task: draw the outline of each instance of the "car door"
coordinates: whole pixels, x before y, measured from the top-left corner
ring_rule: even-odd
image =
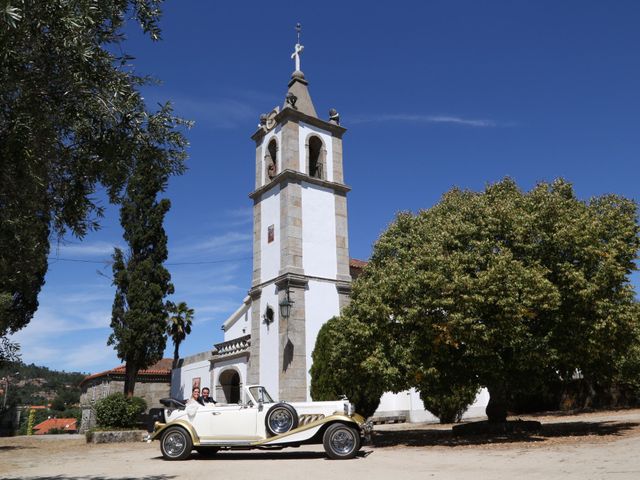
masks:
[[[198,419],[202,421],[201,429],[196,428],[201,441],[211,441],[215,440],[228,441],[256,440],[261,438],[257,436],[257,408],[234,404],[232,405],[212,406],[200,407],[201,411],[198,414]]]

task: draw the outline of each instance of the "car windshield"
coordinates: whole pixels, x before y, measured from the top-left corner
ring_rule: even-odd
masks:
[[[256,401],[263,403],[274,403],[274,401],[265,388],[261,386],[255,386],[249,388],[251,394]]]

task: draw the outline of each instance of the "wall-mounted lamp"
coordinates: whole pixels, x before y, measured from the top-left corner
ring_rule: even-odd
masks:
[[[288,283],[287,285],[285,297],[279,304],[280,314],[283,319],[288,319],[290,316],[292,307],[295,302],[290,299],[290,293]]]

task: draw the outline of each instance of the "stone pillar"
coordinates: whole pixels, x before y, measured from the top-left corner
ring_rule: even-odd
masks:
[[[339,192],[335,192],[335,212],[336,234],[337,271],[337,279],[341,281],[350,282],[351,280],[349,265],[348,225],[347,210],[347,202],[346,193]]]
[[[253,263],[252,286],[255,286],[261,283],[261,237],[262,233],[261,208],[260,198],[254,198],[253,215]]]
[[[249,384],[256,384],[260,383],[259,377],[260,365],[260,331],[261,323],[260,306],[261,288],[252,288],[249,293],[251,300],[251,343],[249,349],[250,354],[249,357],[247,369],[247,378],[246,382]]]
[[[299,181],[295,180],[286,180],[281,186],[280,197],[280,275],[290,273],[299,274],[303,274],[302,254],[303,256],[302,235],[302,189]]]
[[[352,287],[351,282],[336,282],[336,288],[338,293],[339,307],[340,313],[342,313],[343,308],[350,304]]]
[[[295,121],[288,121],[282,125],[281,135],[282,143],[280,151],[281,165],[282,171],[289,169],[289,170],[300,171],[299,133],[299,124]]]
[[[340,183],[344,183],[343,164],[343,160],[342,139],[334,136],[332,138],[332,142],[331,149],[332,147],[333,167],[333,182]]]
[[[263,171],[263,153],[262,155],[263,147],[263,142],[256,144],[256,165],[255,163],[256,168],[255,189],[257,189],[261,187],[263,183],[262,179],[264,178]],[[261,138],[264,139],[264,137]]]
[[[307,395],[306,341],[305,328],[305,290],[308,282],[306,278],[292,275],[286,275],[277,281],[279,303],[286,298],[288,288],[290,298],[294,303],[289,318],[285,320],[279,313],[279,400],[294,401],[306,401]]]

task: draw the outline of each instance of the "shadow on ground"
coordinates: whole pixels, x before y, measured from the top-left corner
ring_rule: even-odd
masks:
[[[5,446],[0,446],[0,452],[1,452],[26,449],[32,449],[36,447],[33,447],[29,446],[13,445],[3,445]]]
[[[168,480],[178,478],[174,475],[149,475],[125,477],[118,476],[118,477],[88,475],[83,476],[54,475],[56,476],[46,476],[24,477],[1,477],[5,480]]]
[[[563,422],[543,424],[540,432],[530,433],[479,435],[454,435],[450,429],[446,430],[424,428],[411,430],[375,431],[373,436],[372,443],[375,447],[411,446],[419,447],[424,446],[447,446],[451,447],[506,443],[540,443],[554,438],[588,436],[620,436],[640,426],[640,423],[626,422],[628,423],[601,421],[603,422]]]
[[[250,452],[246,451],[226,451],[220,452],[214,455],[205,455],[193,452],[188,460],[193,461],[202,461],[255,460],[276,460],[280,461],[293,460],[316,459],[328,459],[327,455],[323,452],[303,451],[293,451],[281,450],[268,452],[254,450]],[[372,452],[363,450],[357,453],[357,457],[366,457]],[[164,461],[162,456],[157,456],[154,460]]]

